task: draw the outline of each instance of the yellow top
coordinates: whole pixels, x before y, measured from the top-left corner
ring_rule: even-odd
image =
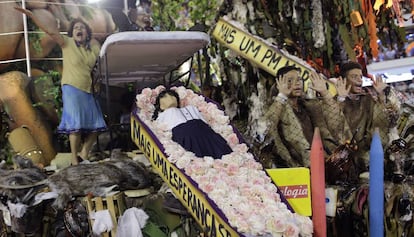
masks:
[[[63,63],[63,69],[61,85],[67,84],[75,87],[81,90],[86,92],[91,93],[92,82],[91,73],[96,61],[99,54],[100,48],[100,44],[96,41],[91,41],[90,46],[90,50],[83,46],[78,47],[73,38],[64,35],[63,37],[65,42],[64,46],[62,47]]]

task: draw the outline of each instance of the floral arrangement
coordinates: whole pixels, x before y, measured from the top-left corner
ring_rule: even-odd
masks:
[[[191,152],[187,151],[171,139],[172,134],[164,125],[150,119],[155,109],[154,104],[158,93],[166,89],[162,85],[154,89],[146,88],[136,96],[137,112],[139,117],[152,130],[164,147],[169,160],[182,170],[197,183],[199,188],[220,208],[232,226],[240,233],[250,236],[312,236],[313,228],[310,218],[293,213],[287,207],[281,200],[276,187],[264,170],[261,164],[255,160],[253,155],[249,153],[247,145],[240,142],[230,123],[229,118],[212,102],[206,102],[204,97],[184,87],[172,87],[180,96],[180,106],[192,105],[197,107],[211,127],[225,138],[234,151],[216,160],[211,157],[198,158]]]

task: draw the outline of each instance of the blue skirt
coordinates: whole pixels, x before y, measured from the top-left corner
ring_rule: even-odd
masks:
[[[223,155],[228,154],[232,152],[232,150],[225,140],[221,135],[217,133],[207,124],[203,121],[199,119],[193,119],[181,124],[180,124],[172,129],[172,140],[180,144],[184,148],[188,151],[194,152],[197,157],[210,156],[216,159],[220,159]]]
[[[85,133],[98,132],[107,130],[106,124],[103,117],[99,103],[91,93],[88,93],[66,84],[62,86],[62,90],[63,108],[61,120],[57,130],[58,133],[63,133],[68,134],[78,132]]]

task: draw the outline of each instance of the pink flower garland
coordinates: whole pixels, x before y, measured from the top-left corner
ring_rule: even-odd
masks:
[[[162,85],[154,89],[147,88],[136,96],[137,101],[138,115],[155,134],[164,147],[169,160],[182,170],[198,184],[199,188],[209,196],[223,212],[229,221],[229,224],[236,228],[239,233],[243,233],[249,236],[312,236],[313,228],[311,219],[291,212],[281,200],[277,192],[277,188],[265,172],[261,164],[255,160],[252,154],[248,152],[247,144],[240,143],[230,124],[229,118],[213,103],[206,102],[203,96],[199,95],[184,87],[178,87],[172,88],[179,94],[181,101],[181,106],[192,105],[196,106],[213,129],[224,137],[234,151],[218,160],[208,157],[198,158],[191,152],[187,151],[171,140],[171,131],[167,130],[165,125],[152,121],[151,117],[155,109],[154,104],[156,98],[160,91],[166,90]]]

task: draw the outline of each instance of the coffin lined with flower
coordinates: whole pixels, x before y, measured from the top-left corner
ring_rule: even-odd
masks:
[[[180,107],[191,105],[197,107],[209,125],[227,141],[233,151],[219,159],[208,157],[198,158],[191,152],[187,151],[171,139],[172,135],[171,130],[167,129],[166,125],[152,120],[152,116],[155,109],[154,104],[157,96],[161,91],[165,90],[165,86],[159,86],[154,89],[146,88],[136,96],[136,108],[131,115],[131,136],[133,140],[151,162],[153,167],[170,187],[178,198],[202,227],[208,231],[209,236],[312,236],[313,228],[311,219],[292,212],[281,197],[276,186],[260,164],[248,150],[247,144],[241,142],[241,138],[230,123],[228,116],[213,102],[185,87],[173,87],[180,97]]]

